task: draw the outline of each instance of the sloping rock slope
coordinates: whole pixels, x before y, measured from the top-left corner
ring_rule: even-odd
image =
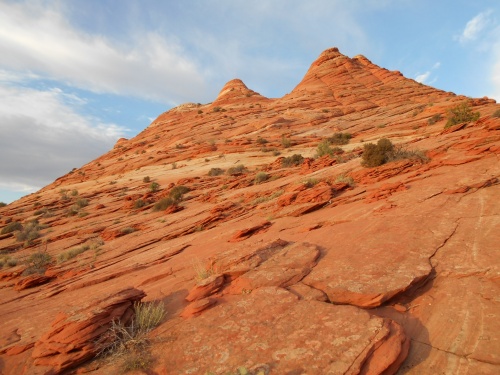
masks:
[[[138,365],[155,374],[227,374],[243,367],[252,374],[498,374],[500,370],[500,293],[499,254],[500,232],[500,130],[499,105],[489,98],[472,99],[426,86],[379,67],[361,55],[350,59],[334,48],[322,52],[293,91],[278,99],[265,98],[236,79],[228,82],[212,104],[185,104],[165,112],[135,138],[119,140],[112,151],[63,176],[39,191],[0,209],[0,258],[0,374],[124,373],[121,357],[96,357],[113,321],[132,322],[134,302],[155,300],[165,306],[166,315],[161,324],[148,335],[147,358]],[[386,137],[407,156],[370,169],[361,165],[365,145]],[[444,129],[448,111],[463,102],[480,115],[479,119]],[[322,157],[315,157],[319,144],[339,133],[350,133],[350,141]]]

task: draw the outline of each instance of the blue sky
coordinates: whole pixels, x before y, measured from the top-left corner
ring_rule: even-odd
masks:
[[[268,97],[279,97],[289,92],[298,84],[310,65],[324,49],[335,47],[350,57],[361,53],[376,64],[391,70],[400,70],[405,76],[444,90],[475,97],[488,96],[500,101],[500,2],[496,0],[207,0],[141,0],[75,0],[71,1],[41,0],[20,1],[0,0],[0,160],[0,202],[8,203],[42,187],[76,167],[80,167],[112,148],[118,137],[134,137],[162,112],[185,102],[212,102],[226,81],[241,78],[248,87]]]

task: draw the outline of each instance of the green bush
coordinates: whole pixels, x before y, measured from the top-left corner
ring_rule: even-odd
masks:
[[[185,193],[189,192],[191,190],[187,187],[182,185],[180,185],[172,188],[169,194],[169,198],[170,197],[176,202],[180,201]]]
[[[379,166],[388,162],[406,159],[415,160],[426,163],[429,160],[425,153],[419,150],[408,150],[401,146],[395,147],[390,140],[383,138],[378,141],[376,145],[371,143],[365,144],[362,157],[362,165],[366,167],[374,167]]]
[[[82,208],[87,206],[88,204],[88,199],[80,198],[81,199],[77,199],[76,203],[75,203],[78,208]]]
[[[269,178],[268,174],[264,172],[258,172],[256,175],[254,180],[255,184],[257,184],[261,183],[265,181]]]
[[[149,176],[145,176],[143,179],[144,184],[145,183],[149,183],[150,181],[150,177]]]
[[[152,182],[149,187],[150,191],[153,192],[157,192],[159,189],[160,185],[156,182]]]
[[[3,207],[7,206],[7,203],[3,202],[0,202],[0,208]]]
[[[1,230],[1,234],[7,234],[16,231],[20,231],[24,228],[23,227],[21,223],[16,221],[13,221],[9,223]]]
[[[143,199],[139,199],[137,200],[136,200],[134,204],[134,208],[137,209],[144,207],[146,204],[146,203]]]
[[[335,133],[332,137],[328,138],[329,143],[333,145],[343,145],[348,144],[351,138],[352,137],[350,133],[346,133],[338,132],[340,133]]]
[[[459,124],[478,120],[480,116],[480,112],[473,112],[471,106],[466,102],[464,102],[449,110],[448,109],[448,114],[447,121],[444,128],[452,127],[451,126]]]
[[[289,167],[301,165],[304,159],[301,154],[295,154],[290,157],[286,157],[283,159],[282,160],[282,166],[285,167]]]
[[[218,168],[211,168],[208,173],[208,176],[216,176],[224,174],[224,169]]]
[[[159,201],[153,206],[153,211],[162,211],[175,204],[175,201],[170,197],[165,197],[167,198],[163,198]]]

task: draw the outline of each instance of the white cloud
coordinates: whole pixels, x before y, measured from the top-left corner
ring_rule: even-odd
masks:
[[[85,33],[71,25],[66,19],[61,9],[54,3],[28,2],[0,2],[0,66],[9,71],[20,73],[37,74],[57,80],[62,80],[72,85],[93,91],[135,96],[175,104],[199,97],[205,90],[205,83],[203,77],[195,63],[185,56],[182,48],[174,40],[168,40],[154,32],[145,34],[119,41],[109,39],[101,35]]]
[[[431,84],[437,81],[437,77],[435,77],[431,80],[429,80],[434,70],[438,69],[441,65],[441,63],[440,62],[436,62],[431,68],[431,69],[421,74],[417,74],[416,78],[415,76],[415,81],[426,84]]]
[[[103,123],[93,118],[87,118],[77,113],[74,108],[84,103],[80,98],[56,88],[46,91],[39,91],[35,89],[0,85],[0,161],[0,189],[30,192],[37,190],[75,167],[79,167],[110,149],[119,137],[123,136],[126,130],[114,124]]]
[[[475,40],[479,37],[480,33],[491,23],[491,17],[492,11],[488,10],[480,13],[473,18],[469,21],[467,23],[462,33],[458,38],[461,43],[464,43]]]

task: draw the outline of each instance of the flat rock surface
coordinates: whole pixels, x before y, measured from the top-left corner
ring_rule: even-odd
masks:
[[[350,306],[336,306],[315,301],[299,301],[295,295],[281,288],[265,287],[211,309],[195,319],[188,320],[174,327],[169,333],[170,338],[175,341],[175,345],[165,345],[161,349],[164,374],[204,374],[211,371],[218,374],[233,371],[242,366],[250,370],[258,368],[265,369],[265,374],[337,374],[380,373],[406,356],[407,342],[403,331],[388,320],[370,316],[366,311]]]

